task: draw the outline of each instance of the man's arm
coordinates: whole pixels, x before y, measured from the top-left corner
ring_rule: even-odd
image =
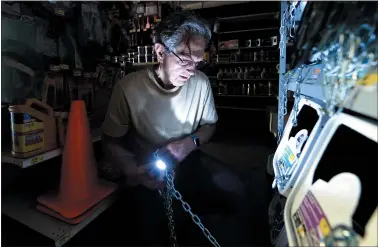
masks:
[[[207,89],[204,106],[204,109],[201,118],[200,125],[199,129],[194,133],[199,139],[200,140],[200,144],[204,144],[208,142],[214,134],[216,129],[216,122],[218,121],[218,117],[215,106],[214,101],[211,85],[208,79],[206,85]]]
[[[138,168],[136,163],[134,159],[135,155],[124,147],[122,144],[123,137],[113,137],[103,134],[102,137],[102,146],[107,160],[114,164],[119,170],[123,175],[134,177],[139,175]]]
[[[205,124],[200,127],[194,134],[197,138],[198,137],[201,144],[201,145],[207,143],[211,138],[214,134],[216,129],[216,123],[212,124]]]
[[[141,184],[148,188],[153,189],[159,188],[162,186],[162,182],[147,176],[148,168],[146,164],[137,164],[135,161],[135,156],[132,152],[125,148],[123,140],[129,131],[131,123],[130,110],[121,85],[117,83],[114,88],[102,128],[103,132],[102,144],[105,155],[105,159],[111,163],[116,170],[114,175],[123,175],[127,176],[126,183],[131,186]]]
[[[135,155],[124,147],[123,140],[129,131],[131,123],[130,112],[129,106],[122,87],[122,81],[115,84],[108,106],[107,112],[102,127],[103,134],[102,143],[106,159],[112,163],[114,168],[129,177],[138,175],[138,167],[134,160]]]

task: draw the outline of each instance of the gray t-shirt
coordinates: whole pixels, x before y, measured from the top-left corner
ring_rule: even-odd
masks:
[[[137,156],[147,155],[157,149],[172,141],[183,138],[195,132],[201,125],[208,124],[212,124],[217,122],[218,116],[215,108],[211,85],[206,75],[202,71],[197,71],[184,86],[169,89],[165,89],[159,85],[154,76],[153,68],[148,68],[143,70],[131,73],[127,75],[115,85],[109,104],[105,119],[102,128],[104,134],[114,137],[126,136],[127,141],[125,143],[126,147]]]

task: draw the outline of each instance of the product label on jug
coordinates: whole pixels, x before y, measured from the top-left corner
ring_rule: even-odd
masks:
[[[13,144],[12,146],[13,152],[20,153],[24,153],[33,151],[44,148],[44,123],[40,120],[29,115],[24,113],[15,113],[11,115],[12,127],[12,136]]]
[[[284,149],[284,151],[282,156],[280,159],[279,166],[285,173],[292,167],[296,160],[296,156],[295,155],[289,146],[286,146]]]
[[[320,246],[321,241],[329,234],[331,230],[330,225],[326,216],[318,202],[312,193],[309,191],[302,202],[300,207],[293,216],[293,220],[295,225],[297,237],[298,242],[300,246]]]

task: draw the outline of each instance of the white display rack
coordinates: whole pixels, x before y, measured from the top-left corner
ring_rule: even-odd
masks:
[[[61,155],[63,151],[63,148],[58,148],[31,157],[25,158],[19,158],[13,157],[11,153],[9,152],[2,152],[1,162],[3,163],[7,163],[16,165],[22,168],[26,168],[40,163],[47,160],[57,157]],[[95,142],[101,140],[101,129],[95,129],[91,131],[92,135],[92,141]]]
[[[303,148],[292,173],[285,183],[285,186],[276,185],[280,194],[286,197],[288,197],[292,189],[295,184],[298,177],[301,173],[309,153],[312,149],[325,125],[329,118],[322,110],[323,106],[321,102],[317,103],[303,97],[299,100],[298,107],[298,116],[305,105],[310,107],[315,110],[318,116],[318,120],[315,122],[311,132],[309,133],[308,138]],[[281,141],[274,155],[273,161],[273,165],[274,171],[276,178],[274,183],[278,183],[283,175],[283,170],[278,164],[282,154],[289,141],[289,136],[293,126],[294,111],[292,111],[285,127]]]
[[[318,200],[320,199],[314,194],[312,194],[312,201],[309,205],[308,202],[304,202],[304,198],[309,195],[308,193],[316,181],[313,181],[315,172],[331,140],[339,127],[343,125],[357,133],[375,142],[378,142],[378,125],[369,121],[343,113],[337,113],[330,118],[325,125],[317,141],[311,151],[303,167],[302,173],[298,177],[297,182],[287,200],[284,213],[285,227],[287,234],[289,246],[298,246],[302,245],[298,242],[299,236],[299,229],[296,225],[298,219],[294,220],[294,214],[299,211],[302,207],[313,207],[315,200],[319,205],[314,210],[322,212],[327,220],[327,227],[333,229],[337,225],[345,225],[351,227],[350,224],[353,214],[345,221],[340,212],[338,211],[328,214],[324,207],[324,197],[328,198],[326,203],[329,211],[330,205],[337,206],[332,203],[340,204],[340,202],[331,200],[339,200],[327,195],[331,189],[323,184],[323,205]],[[377,243],[377,234],[372,231],[361,241],[359,246],[368,246],[363,244],[373,242]],[[371,217],[369,222],[376,222],[376,210]],[[350,188],[346,190],[350,192],[358,189],[349,184]],[[352,201],[348,199],[341,205],[351,205]],[[334,164],[342,167],[345,163]],[[340,156],[344,152],[340,146]],[[311,241],[311,239],[304,237],[305,240]],[[356,156],[365,154],[356,153]],[[368,165],[361,162],[359,165]],[[341,186],[336,187],[341,189]],[[320,222],[315,224],[322,224]],[[343,208],[341,211],[345,211]],[[311,229],[307,229],[309,232]]]
[[[62,246],[72,238],[80,231],[113,204],[118,197],[118,193],[116,191],[100,202],[91,209],[92,214],[78,224],[72,225],[57,219],[41,212],[36,209],[37,198],[40,194],[36,193],[28,193],[23,190],[19,191],[15,191],[11,193],[3,194],[2,199],[2,213],[11,218],[52,240],[55,246]]]

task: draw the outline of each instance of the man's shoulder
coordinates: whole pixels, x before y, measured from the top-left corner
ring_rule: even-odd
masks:
[[[206,87],[210,86],[210,84],[209,80],[207,76],[204,72],[197,70],[194,76],[191,79],[198,85],[202,85],[200,86]]]
[[[133,72],[132,72],[126,75],[120,80],[119,79],[118,83],[121,87],[123,90],[127,90],[129,88],[139,84],[140,86],[140,82],[145,79],[146,79],[147,73],[147,71],[145,70],[141,70]]]
[[[206,83],[210,81],[209,80],[206,74],[203,72],[199,70],[197,70],[194,76],[195,79],[202,82],[202,83]]]

